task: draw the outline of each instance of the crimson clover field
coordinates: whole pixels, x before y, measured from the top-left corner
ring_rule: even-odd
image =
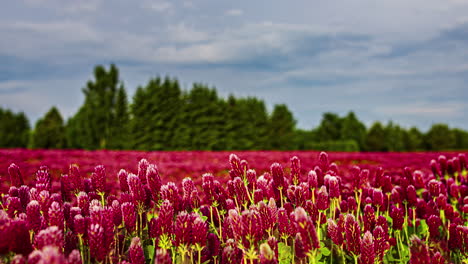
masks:
[[[262,151],[240,152],[155,152],[120,151],[40,150],[9,149],[0,151],[0,263],[283,263],[468,263],[468,182],[466,157],[464,153],[438,153],[432,152],[410,153],[280,152]]]

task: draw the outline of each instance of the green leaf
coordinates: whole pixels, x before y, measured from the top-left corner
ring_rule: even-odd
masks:
[[[287,264],[291,263],[292,258],[291,251],[291,247],[282,242],[281,241],[278,245],[278,251],[279,263],[282,264]]]
[[[154,245],[147,245],[146,247],[146,251],[148,255],[148,256],[152,261],[150,262],[153,262],[154,251],[155,250]]]
[[[420,223],[420,224],[417,229],[417,235],[421,238],[423,238],[427,236],[428,232],[429,229],[427,224],[425,220],[421,220]]]
[[[331,253],[331,251],[326,247],[321,247],[320,250],[321,254],[325,256],[329,256]]]

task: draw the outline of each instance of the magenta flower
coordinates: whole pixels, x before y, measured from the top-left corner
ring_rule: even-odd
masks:
[[[355,218],[352,214],[348,214],[346,215],[345,224],[345,231],[346,243],[348,251],[349,251],[356,256],[360,254],[360,228],[358,223],[355,219]]]
[[[312,171],[309,171],[308,176],[308,180],[309,186],[312,190],[313,189],[318,187],[318,178],[317,174],[314,170],[310,170]]]
[[[260,252],[259,263],[262,264],[273,264],[278,263],[275,253],[269,245],[268,243],[262,243],[259,250]]]
[[[20,255],[15,255],[11,260],[10,264],[26,264],[26,258],[25,260],[24,256]]]
[[[8,172],[10,177],[10,181],[13,187],[14,186],[15,186],[19,187],[25,184],[24,183],[19,167],[16,164],[12,163],[8,168]]]
[[[415,235],[413,235],[410,240],[411,240],[411,244],[410,249],[411,255],[409,263],[411,264],[430,263],[430,256],[428,246],[420,239]]]
[[[89,215],[90,198],[89,197],[87,193],[83,192],[79,192],[77,198],[78,206],[81,210],[81,213],[85,216]]]
[[[55,246],[59,248],[63,248],[64,244],[64,238],[62,230],[61,230],[56,226],[51,226],[44,230],[42,230],[35,236],[34,243],[36,248],[38,249],[42,249],[46,246]]]
[[[263,236],[264,228],[262,225],[261,215],[255,210],[247,210],[242,213],[241,217],[242,225],[242,233],[244,237],[242,240],[243,243],[246,248],[250,248],[252,242],[261,240]]]
[[[231,179],[233,179],[236,177],[242,177],[243,175],[243,171],[241,166],[241,162],[240,158],[236,155],[234,154],[230,154],[229,158],[229,162],[231,167],[231,169],[229,172],[230,176],[231,174]]]
[[[317,234],[316,229],[310,217],[303,208],[299,207],[294,210],[295,220],[295,224],[297,231],[300,235],[303,249],[305,253],[307,253],[314,249],[320,248],[319,241]]]
[[[48,212],[49,218],[49,222],[50,226],[56,226],[61,230],[63,230],[64,226],[64,214],[62,209],[59,203],[55,201],[51,203],[51,205]]]
[[[126,202],[121,205],[123,219],[125,224],[125,227],[129,233],[131,233],[135,231],[136,227],[136,213],[135,206],[134,204],[130,202]]]
[[[89,226],[88,235],[88,240],[89,250],[91,255],[95,260],[99,261],[103,261],[105,258],[105,250],[102,246],[102,245],[104,241],[104,228],[99,224],[92,224]]]
[[[143,249],[141,241],[142,240],[138,237],[134,237],[131,242],[129,249],[129,253],[130,259],[132,264],[145,264],[145,258]]]
[[[185,245],[190,245],[193,239],[192,234],[193,216],[184,211],[181,211],[177,216],[175,222],[175,226],[174,230],[175,234],[175,244],[176,246]]]
[[[340,187],[339,182],[337,177],[331,176],[329,182],[329,194],[330,198],[339,198],[340,194]]]
[[[131,193],[133,197],[134,204],[141,208],[144,206],[146,198],[146,194],[141,181],[140,178],[133,174],[129,174],[127,180],[129,187]]]
[[[278,195],[277,200],[279,200],[279,193],[278,189],[280,188],[284,188],[285,182],[284,178],[284,174],[282,166],[278,163],[273,163],[270,168],[271,173],[273,181],[273,187],[276,194],[277,191]]]
[[[170,255],[166,249],[158,249],[156,250],[155,263],[160,264],[171,264],[173,263]]]
[[[21,213],[23,210],[20,199],[17,197],[8,197],[7,200],[7,208],[8,214],[10,218],[13,218]]]
[[[149,163],[146,159],[141,159],[138,164],[138,170],[137,174],[142,184],[147,184],[147,170],[150,164]]]
[[[301,165],[300,160],[298,157],[294,156],[290,161],[291,161],[291,180],[294,185],[298,185],[300,181],[301,177]]]
[[[379,189],[374,189],[372,195],[373,193],[373,203],[376,207],[381,209],[384,208],[384,199],[382,191]]]
[[[231,239],[227,240],[227,241],[222,253],[221,264],[241,263],[243,254],[241,249],[238,248],[235,241]]]
[[[367,204],[364,208],[363,222],[364,226],[364,231],[372,231],[374,227],[375,223],[375,212],[373,208],[370,204]]]
[[[325,186],[322,186],[317,193],[316,203],[319,210],[325,210],[329,208],[329,196]]]
[[[402,230],[403,225],[404,221],[404,212],[402,208],[400,208],[393,206],[390,212],[390,217],[392,218],[393,222],[393,229],[400,230]]]
[[[318,159],[319,160],[319,164],[321,171],[325,173],[327,171],[328,171],[329,162],[329,158],[327,153],[325,152],[320,152]]]
[[[439,227],[442,223],[440,218],[438,217],[440,216],[432,215],[427,219],[427,224],[429,228],[430,236],[430,237],[434,239],[438,237],[440,235],[439,231]]]
[[[83,216],[79,214],[74,216],[74,228],[76,233],[79,234],[83,235],[86,233],[87,227],[86,221],[83,217]]]
[[[41,166],[37,172],[36,173],[36,182],[35,186],[39,193],[44,190],[50,191],[51,185],[51,176],[49,172],[49,169],[45,166]]]
[[[415,187],[413,185],[409,185],[406,190],[408,204],[413,207],[417,205],[417,196]]]
[[[374,264],[375,260],[374,241],[374,239],[371,232],[367,231],[364,235],[361,241],[361,257],[360,255],[361,262],[359,263],[366,264]]]
[[[251,190],[255,190],[257,188],[256,184],[257,180],[257,175],[255,170],[251,169],[249,169],[248,171],[247,169],[246,176],[248,184],[248,188]]]
[[[430,180],[428,184],[428,188],[429,192],[430,193],[432,197],[437,197],[440,193],[440,185],[441,185],[439,181],[435,180]]]
[[[122,169],[118,172],[118,179],[120,184],[120,188],[122,192],[127,192],[129,191],[129,187],[127,182],[128,174],[126,170]]]
[[[333,219],[328,219],[327,222],[327,229],[328,235],[336,245],[341,246],[343,242],[343,235],[339,227],[335,222]]]
[[[194,244],[198,245],[202,247],[206,246],[208,230],[208,227],[206,222],[202,220],[198,214],[191,216],[194,218],[192,226],[192,244]]]
[[[71,251],[71,252],[68,256],[67,264],[82,264],[82,261],[80,253],[78,250],[75,249]]]
[[[162,186],[161,189],[161,199],[164,200],[168,200],[172,205],[175,211],[179,211],[180,202],[179,191],[175,183],[171,182],[168,182],[168,183]]]
[[[26,211],[27,216],[27,220],[29,228],[30,229],[34,230],[36,233],[40,231],[41,226],[42,218],[40,210],[40,206],[38,202],[36,200],[32,200],[27,206]]]
[[[380,225],[378,227],[377,225],[373,232],[374,244],[374,251],[376,256],[380,262],[383,262],[383,258],[387,249],[389,249],[389,245],[387,241],[387,237],[388,235]]]

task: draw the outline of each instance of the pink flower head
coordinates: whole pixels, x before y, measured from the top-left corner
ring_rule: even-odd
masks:
[[[142,240],[138,237],[133,237],[129,249],[129,253],[130,259],[132,264],[145,264],[145,258],[143,249],[141,241]]]
[[[173,263],[171,259],[171,257],[169,253],[166,249],[158,249],[156,250],[155,263],[160,264],[171,264]]]
[[[79,192],[77,198],[78,206],[81,210],[81,213],[85,216],[89,215],[90,198],[89,197],[87,193],[83,192]]]
[[[361,257],[360,255],[361,262],[359,263],[366,264],[374,264],[375,260],[374,241],[374,239],[371,232],[370,231],[366,231],[361,242]]]
[[[37,233],[40,230],[41,226],[42,217],[40,211],[40,207],[39,203],[35,200],[33,200],[27,205],[26,212],[27,216],[27,220],[29,228],[33,230]]]
[[[8,168],[8,172],[10,177],[10,179],[12,186],[16,186],[18,187],[24,185],[24,182],[19,168],[16,164],[12,163]]]
[[[262,243],[260,246],[260,252],[259,263],[262,264],[273,264],[278,263],[278,260],[276,259],[276,255],[268,243]]]
[[[257,180],[257,175],[255,170],[251,169],[249,169],[248,171],[247,169],[246,176],[247,180],[249,189],[253,190],[257,188],[256,184]]]
[[[82,264],[82,261],[80,253],[77,249],[75,249],[71,251],[71,252],[68,256],[68,264]]]
[[[241,166],[241,162],[240,158],[236,155],[234,154],[230,154],[229,158],[229,162],[231,166],[231,172],[230,170],[231,179],[233,179],[236,177],[242,177],[243,175],[243,171]]]
[[[376,227],[373,231],[374,244],[374,248],[375,254],[379,261],[382,262],[385,254],[385,251],[389,249],[389,245],[387,241],[387,239],[388,233],[387,235],[382,227],[383,226],[376,226]]]
[[[17,197],[8,197],[7,200],[7,207],[8,215],[11,217],[9,218],[13,218],[21,213],[23,210],[20,199]]]
[[[79,214],[74,216],[74,228],[76,233],[79,234],[83,235],[86,233],[87,227],[86,221],[83,217],[83,216]]]
[[[118,179],[120,184],[120,188],[122,192],[128,192],[129,190],[128,181],[127,183],[128,174],[126,170],[122,169],[118,172]]]
[[[49,172],[49,169],[45,166],[41,166],[37,172],[36,173],[36,189],[37,189],[39,193],[44,190],[50,191],[51,185],[51,176]]]
[[[374,189],[373,192],[373,204],[378,208],[384,208],[384,199],[382,191],[379,189]]]
[[[408,204],[413,207],[417,205],[417,195],[415,187],[413,185],[409,185],[406,190]]]
[[[62,209],[59,203],[54,201],[51,205],[48,212],[49,216],[49,224],[52,226],[56,226],[61,230],[63,230],[64,226],[64,214]]]
[[[336,245],[341,246],[343,242],[343,235],[340,228],[339,227],[333,219],[328,219],[327,222],[327,231],[329,236]]]
[[[317,234],[316,229],[310,217],[303,208],[297,207],[294,212],[295,218],[295,224],[297,231],[301,236],[302,241],[305,254],[314,249],[320,248],[319,241]]]
[[[411,255],[409,263],[411,264],[430,263],[430,259],[429,250],[427,244],[416,236],[417,235],[411,235],[413,236],[409,239],[411,240],[411,244],[410,249]]]
[[[432,197],[436,197],[440,194],[441,188],[440,190],[440,185],[441,185],[439,181],[435,180],[430,180],[428,184],[429,193],[430,193]]]
[[[42,230],[35,236],[34,243],[36,248],[38,249],[42,249],[46,246],[55,246],[61,248],[63,248],[64,244],[64,238],[62,230],[61,230],[56,226],[51,226],[44,230]]]
[[[328,171],[329,162],[329,158],[327,153],[325,152],[320,152],[319,155],[318,159],[319,161],[319,166],[322,171],[322,172],[326,173],[324,172]]]
[[[202,188],[208,200],[209,200],[210,204],[214,201],[216,200],[216,196],[214,182],[214,176],[210,173],[204,173],[202,177]]]
[[[282,166],[278,163],[273,163],[270,168],[271,173],[273,180],[273,187],[276,195],[277,192],[278,194],[277,200],[279,200],[279,193],[278,189],[280,188],[284,188],[285,183],[284,178],[284,174]]]
[[[436,239],[440,235],[439,231],[439,227],[442,223],[440,217],[436,215],[431,215],[427,220],[427,224],[429,228],[430,237]]]
[[[12,259],[10,263],[11,264],[26,264],[26,259],[21,255],[15,255]]]
[[[393,206],[390,212],[390,217],[392,218],[393,222],[393,229],[400,230],[402,230],[403,225],[404,221],[404,212],[402,208],[397,207]]]
[[[133,200],[136,206],[143,207],[145,203],[146,198],[146,194],[141,181],[139,177],[133,174],[129,174],[127,180],[131,194],[132,194]]]
[[[440,155],[438,158],[438,162],[440,166],[440,169],[441,175],[445,175],[445,174],[447,171],[447,159],[444,155]]]
[[[177,216],[175,222],[174,233],[175,231],[175,244],[176,246],[185,245],[190,245],[192,241],[192,234],[193,216],[184,211],[181,211]]]
[[[313,189],[318,187],[318,178],[317,174],[314,170],[310,170],[308,174],[308,180],[309,186],[312,190]]]
[[[375,224],[375,212],[373,207],[369,204],[367,204],[364,208],[363,222],[364,226],[364,231],[372,231]]]
[[[192,216],[194,218],[192,226],[192,242],[193,244],[197,244],[202,247],[206,246],[207,239],[208,229],[207,223],[201,219],[201,217],[197,214],[196,214]]]
[[[319,190],[317,194],[317,198],[316,202],[317,204],[317,208],[320,210],[325,210],[329,208],[329,196],[325,186],[322,186]]]
[[[93,188],[99,192],[104,192],[105,181],[106,177],[105,169],[103,165],[99,165],[94,168],[94,172],[91,175],[91,179]]]
[[[352,214],[348,214],[346,215],[345,224],[345,231],[346,243],[348,251],[355,255],[359,255],[360,253],[360,228],[358,223],[355,219],[355,218]]]
[[[221,264],[240,263],[241,263],[243,254],[241,249],[238,248],[235,241],[231,239],[227,240],[227,241],[222,253]]]
[[[123,219],[125,224],[125,226],[128,232],[132,233],[136,228],[136,214],[135,205],[131,202],[126,202],[121,205]]]
[[[162,186],[161,189],[161,199],[164,200],[168,200],[172,205],[175,211],[179,210],[180,203],[179,190],[175,183],[171,182],[168,182],[168,183]]]
[[[245,237],[242,241],[244,244],[245,248],[250,248],[250,243],[252,240],[255,241],[259,241],[261,240],[263,236],[264,228],[262,225],[261,215],[255,210],[247,210],[242,213],[241,217],[242,225],[242,232]]]
[[[104,241],[104,228],[99,224],[92,224],[89,226],[88,235],[88,241],[89,249],[91,256],[92,257],[98,261],[103,261],[105,258],[105,251],[102,246],[102,245]]]
[[[340,194],[340,187],[338,179],[336,177],[332,176],[329,181],[329,192],[330,198],[339,198]]]
[[[138,164],[138,170],[137,175],[138,173],[138,178],[139,178],[142,184],[147,184],[147,170],[150,164],[149,163],[146,159],[141,159]]]
[[[300,159],[296,156],[295,156],[290,160],[291,162],[291,178],[292,182],[294,185],[298,185],[300,181],[301,177],[301,166]]]

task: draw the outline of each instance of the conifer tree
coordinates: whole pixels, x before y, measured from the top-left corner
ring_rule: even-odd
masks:
[[[33,134],[32,139],[32,144],[33,148],[50,149],[60,149],[65,147],[66,143],[66,136],[64,122],[62,117],[59,111],[56,107],[52,107],[45,115],[45,116],[37,121]]]

